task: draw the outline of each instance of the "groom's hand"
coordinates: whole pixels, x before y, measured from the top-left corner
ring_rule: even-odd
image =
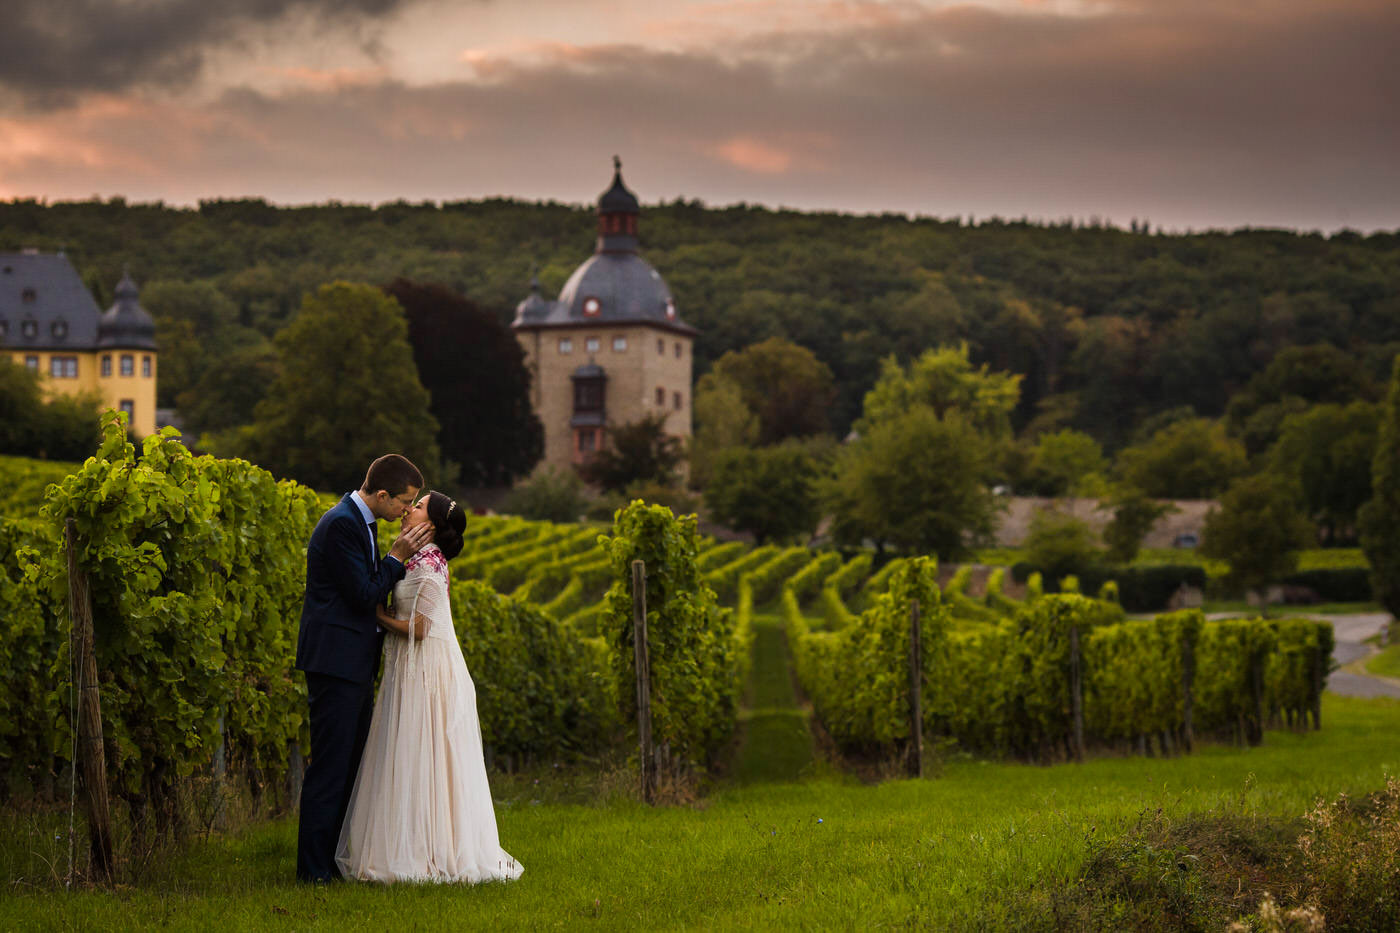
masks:
[[[422,522],[411,527],[400,534],[391,547],[390,554],[401,562],[405,561],[432,540],[434,532],[433,526],[427,522]]]

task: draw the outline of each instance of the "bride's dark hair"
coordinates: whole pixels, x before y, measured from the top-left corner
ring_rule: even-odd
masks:
[[[435,529],[434,542],[448,560],[457,556],[463,548],[463,535],[466,524],[466,518],[463,506],[444,494],[437,491],[429,491],[427,498],[427,514]]]

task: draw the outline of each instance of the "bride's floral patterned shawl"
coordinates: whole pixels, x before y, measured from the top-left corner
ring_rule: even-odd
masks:
[[[442,552],[435,544],[429,543],[409,558],[405,565],[406,571],[411,571],[420,564],[426,564],[429,569],[441,575],[444,579],[448,579],[448,563]]]

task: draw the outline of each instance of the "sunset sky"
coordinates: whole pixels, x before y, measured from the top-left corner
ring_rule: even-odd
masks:
[[[448,200],[494,196],[586,202],[607,186],[614,152],[643,203],[685,197],[720,205],[741,201],[806,209],[986,217],[1147,219],[1168,229],[1251,226],[1400,229],[1400,0],[611,0],[6,0],[0,7],[0,197],[86,198],[94,195],[189,204],[208,197],[261,196],[280,203]]]

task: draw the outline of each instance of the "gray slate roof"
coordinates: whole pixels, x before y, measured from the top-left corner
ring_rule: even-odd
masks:
[[[102,314],[98,330],[98,346],[106,348],[129,348],[156,349],[154,320],[138,303],[139,290],[129,274],[124,274],[115,291],[116,303]]]
[[[100,310],[73,266],[63,254],[0,253],[0,345],[9,350],[90,351],[97,345]]]

